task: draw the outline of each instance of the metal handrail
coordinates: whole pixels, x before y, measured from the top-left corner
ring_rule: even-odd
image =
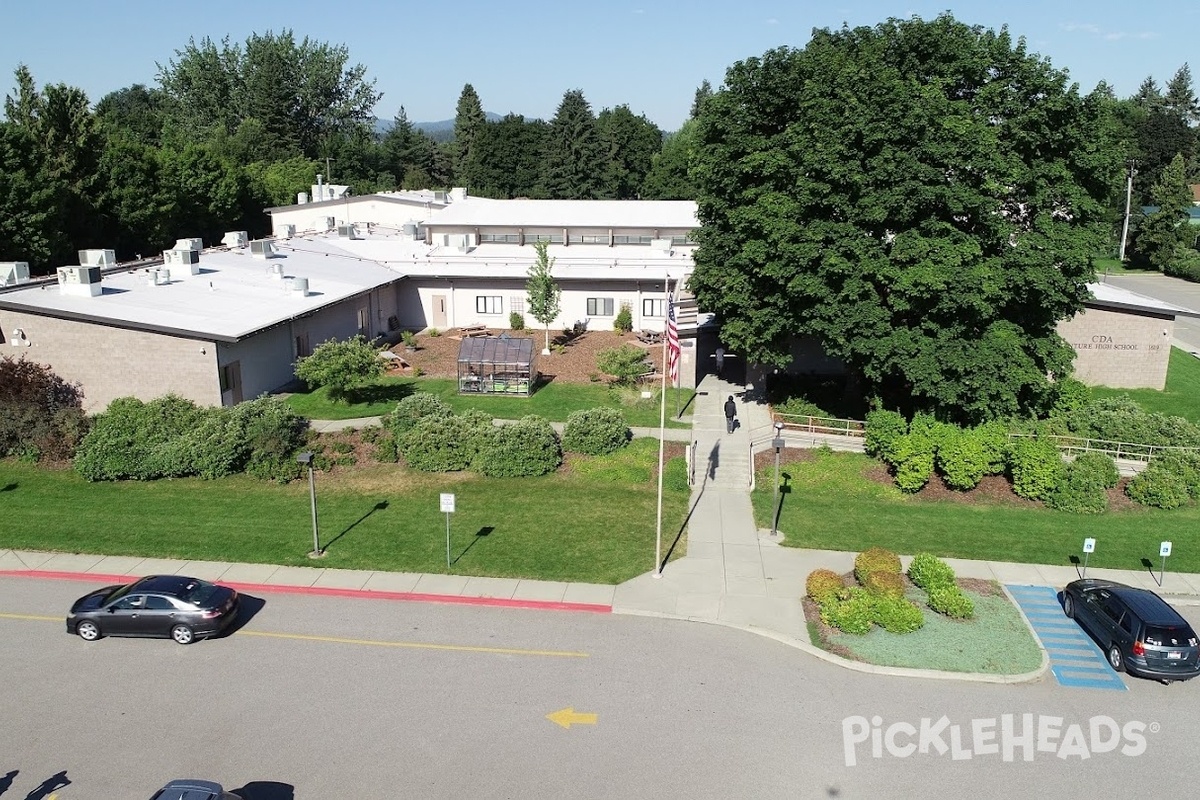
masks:
[[[1180,446],[1151,445],[1050,434],[1038,434],[1008,433],[1008,439],[1038,438],[1050,441],[1065,455],[1071,456],[1087,452],[1101,452],[1117,460],[1124,460],[1148,462],[1156,455],[1171,451],[1182,452],[1198,452],[1200,448]]]
[[[818,433],[847,436],[857,438],[864,438],[866,426],[866,421],[843,418],[830,418],[807,415],[798,415],[772,412],[773,422],[782,422],[786,430],[795,430],[810,433]]]

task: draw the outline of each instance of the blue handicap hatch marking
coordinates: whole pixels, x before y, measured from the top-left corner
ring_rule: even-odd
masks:
[[[1026,585],[1007,585],[1006,588],[1019,605],[1048,655],[1051,673],[1060,685],[1075,688],[1100,689],[1127,691],[1127,687],[1119,674],[1112,669],[1104,654],[1075,621],[1066,617],[1058,600],[1058,593],[1053,587]]]

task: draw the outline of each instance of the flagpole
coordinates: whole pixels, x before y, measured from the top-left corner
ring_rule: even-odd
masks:
[[[656,547],[654,573],[654,578],[660,578],[662,571],[662,526],[663,504],[665,435],[666,380],[669,369],[667,350],[668,338],[666,329],[664,331],[663,340],[660,409],[659,449],[658,458],[657,515],[656,528]],[[666,313],[665,324],[669,325],[670,305],[671,299],[669,273],[664,280],[664,290],[666,294]]]

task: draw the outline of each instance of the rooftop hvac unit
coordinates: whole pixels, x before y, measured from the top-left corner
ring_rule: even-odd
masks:
[[[408,222],[403,225],[403,235],[412,239],[416,239],[418,234],[418,225],[414,222]]]
[[[306,192],[300,192],[297,196],[297,204],[307,204],[309,201],[309,194]]]
[[[149,270],[147,274],[147,284],[156,286],[170,284],[170,270],[160,268]]]
[[[232,248],[245,248],[248,243],[248,232],[244,231],[231,231],[225,233],[222,242],[225,246]]]
[[[188,249],[198,251],[203,250],[203,243],[201,238],[185,238],[181,239],[178,239],[173,249]]]
[[[354,240],[358,238],[357,231],[354,225],[350,224],[340,225],[337,228],[338,238],[342,238]]]
[[[669,254],[672,249],[672,240],[669,238],[661,238],[659,239],[651,239],[651,248]]]
[[[250,247],[252,257],[268,259],[274,256],[274,249],[271,241],[261,239],[250,241]]]
[[[309,283],[308,278],[302,277],[290,277],[285,280],[285,289],[289,295],[304,297],[308,296],[309,292]]]
[[[28,262],[0,262],[0,286],[9,286],[29,281],[30,275]]]
[[[186,250],[172,249],[163,252],[164,264],[178,267],[179,274],[186,274],[195,275],[199,274],[199,260],[200,252],[192,250]]]
[[[89,249],[78,251],[79,262],[81,266],[89,267],[94,266],[101,267],[108,266],[112,266],[117,263],[114,250],[106,249]]]
[[[98,296],[102,293],[100,267],[96,266],[72,266],[57,268],[57,280],[62,294],[77,296]]]
[[[295,236],[296,228],[295,224],[285,224],[281,223],[274,226],[274,235],[278,238],[290,239]]]
[[[434,197],[434,202],[443,203],[447,202],[447,193],[444,191],[434,191],[433,195]]]
[[[335,218],[331,216],[324,216],[316,218],[312,227],[319,232],[324,232],[332,230],[335,228],[336,222]]]

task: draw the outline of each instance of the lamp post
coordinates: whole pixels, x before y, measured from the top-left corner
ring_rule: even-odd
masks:
[[[322,558],[324,554],[319,545],[318,521],[315,491],[315,482],[313,466],[313,452],[304,452],[297,455],[297,461],[308,468],[313,535],[313,550],[309,554],[309,558]]]
[[[771,533],[771,537],[777,535],[777,529],[779,506],[778,500],[779,492],[780,453],[785,444],[782,435],[784,425],[781,421],[774,422],[775,437],[772,442],[775,452],[775,473],[772,516],[773,520]]]
[[[1123,225],[1119,250],[1119,260],[1124,263],[1126,255],[1126,243],[1129,225],[1132,188],[1132,183],[1134,178],[1137,174],[1137,161],[1133,159],[1129,159],[1126,163],[1127,169],[1127,192]]]

